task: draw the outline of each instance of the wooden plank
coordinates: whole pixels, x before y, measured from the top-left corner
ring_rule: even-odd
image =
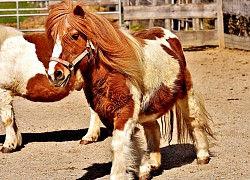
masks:
[[[170,30],[171,28],[171,20],[169,19],[165,19],[165,28]]]
[[[174,19],[187,18],[216,18],[217,16],[217,3],[205,4],[197,3],[199,4],[180,4],[182,5],[174,4],[169,4],[158,6],[125,6],[124,9],[124,20],[133,20],[152,19],[165,19],[170,18]]]
[[[101,5],[102,6],[109,5],[113,6],[112,5],[114,6],[119,4],[118,1],[119,0],[102,0],[98,2],[97,1],[89,0],[84,0],[84,4],[87,5]]]
[[[117,14],[102,14],[100,15],[111,21],[116,20],[120,19],[119,18],[119,15]]]
[[[223,14],[222,9],[222,0],[217,0],[218,8],[217,26],[218,30],[218,37],[219,47],[222,49],[226,48],[225,47],[224,32]]]
[[[149,26],[149,28],[153,27],[155,23],[155,19],[150,19],[149,22],[148,28]],[[156,6],[157,4],[157,0],[152,0],[152,6]]]
[[[205,31],[206,30],[201,30],[199,31],[173,31],[173,33],[177,35],[177,36],[180,40],[184,48],[185,47],[204,46],[218,46],[218,35],[217,31],[213,30]]]
[[[226,34],[224,34],[225,40],[225,46],[228,48],[233,48],[246,50],[250,50],[250,38],[249,36],[245,37],[232,35]]]
[[[223,0],[223,12],[229,14],[239,15],[241,16],[250,17],[250,10],[249,12],[250,6],[250,1],[248,0]]]
[[[192,19],[193,25],[193,30],[200,30],[200,26],[199,19],[198,18],[194,18]]]

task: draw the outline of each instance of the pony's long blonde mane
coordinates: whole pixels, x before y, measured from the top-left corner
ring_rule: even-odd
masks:
[[[78,31],[86,35],[88,39],[92,41],[97,50],[97,54],[101,61],[108,66],[126,75],[139,90],[143,91],[143,51],[141,45],[131,36],[122,32],[117,28],[112,25],[108,20],[98,15],[85,11],[84,12],[84,16],[79,16],[74,14],[74,10],[76,6],[81,6],[83,9],[83,5],[80,1],[75,4],[75,6],[71,0],[67,0],[65,1],[51,6],[48,18],[46,24],[46,28],[48,36],[52,36],[55,41],[57,35],[62,36],[65,25],[67,23],[72,27]],[[70,41],[70,38],[64,38],[63,41]],[[51,33],[53,27],[53,35]],[[65,42],[68,43],[73,43],[71,42]]]
[[[0,25],[0,49],[2,45],[5,40],[12,37],[18,36],[22,36],[23,34],[23,33],[19,31],[14,28]]]

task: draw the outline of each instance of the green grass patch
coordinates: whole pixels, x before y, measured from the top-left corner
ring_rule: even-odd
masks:
[[[144,26],[140,25],[131,25],[130,29],[133,31],[137,31],[144,30],[146,28]]]
[[[0,2],[0,9],[7,9],[5,10],[11,9],[15,9],[16,7],[16,2]],[[15,17],[0,17],[0,24],[15,23],[17,22],[17,18]],[[38,5],[27,2],[19,2],[18,4],[19,8],[35,8],[39,7]],[[24,11],[19,11],[19,14],[28,14],[37,13],[37,11],[33,10],[26,11],[26,10]],[[2,15],[7,14],[16,14],[16,11],[0,11],[1,16]],[[25,20],[30,17],[24,17],[20,16],[19,21],[20,19],[20,23],[21,22]]]

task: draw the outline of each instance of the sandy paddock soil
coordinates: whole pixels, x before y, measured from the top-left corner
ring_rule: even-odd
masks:
[[[163,142],[161,150],[163,155],[162,172],[154,175],[153,179],[158,180],[169,179],[176,180],[180,179],[205,180],[228,180],[232,179],[243,180],[250,179],[250,145],[249,141],[250,131],[250,52],[226,49],[222,51],[216,48],[203,51],[199,51],[185,52],[187,59],[188,66],[192,74],[195,85],[203,94],[207,108],[213,119],[214,123],[212,127],[216,136],[217,140],[211,140],[211,151],[212,157],[209,165],[196,165],[194,150],[192,144],[178,145],[173,142],[170,146]],[[16,116],[19,127],[23,133],[24,145],[19,151],[9,154],[0,154],[0,179],[82,179],[86,180],[101,179],[109,179],[109,175],[111,166],[111,156],[110,149],[111,137],[109,137],[105,128],[102,128],[102,134],[99,142],[87,145],[80,145],[79,141],[86,132],[90,115],[87,104],[85,100],[83,92],[75,92],[60,102],[52,103],[35,103],[17,97],[14,104],[16,111]],[[0,142],[4,142],[4,136],[5,132],[3,126],[0,126]]]

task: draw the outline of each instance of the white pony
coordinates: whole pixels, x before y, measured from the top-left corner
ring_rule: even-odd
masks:
[[[50,84],[46,76],[46,69],[48,66],[49,58],[52,51],[52,47],[50,43],[47,39],[44,33],[39,33],[31,35],[25,35],[21,32],[13,28],[0,25],[0,117],[6,130],[6,135],[4,144],[2,145],[1,152],[6,153],[13,152],[17,147],[22,145],[22,136],[16,124],[14,115],[13,102],[14,96],[20,96],[33,101],[48,102],[52,102],[60,100],[68,95],[73,90],[80,90],[83,82],[81,76],[76,75],[70,80],[69,85],[65,88],[56,88]],[[94,111],[91,111],[91,119],[89,131],[82,139],[81,143],[86,144],[97,140],[100,134],[100,122],[99,118]]]

